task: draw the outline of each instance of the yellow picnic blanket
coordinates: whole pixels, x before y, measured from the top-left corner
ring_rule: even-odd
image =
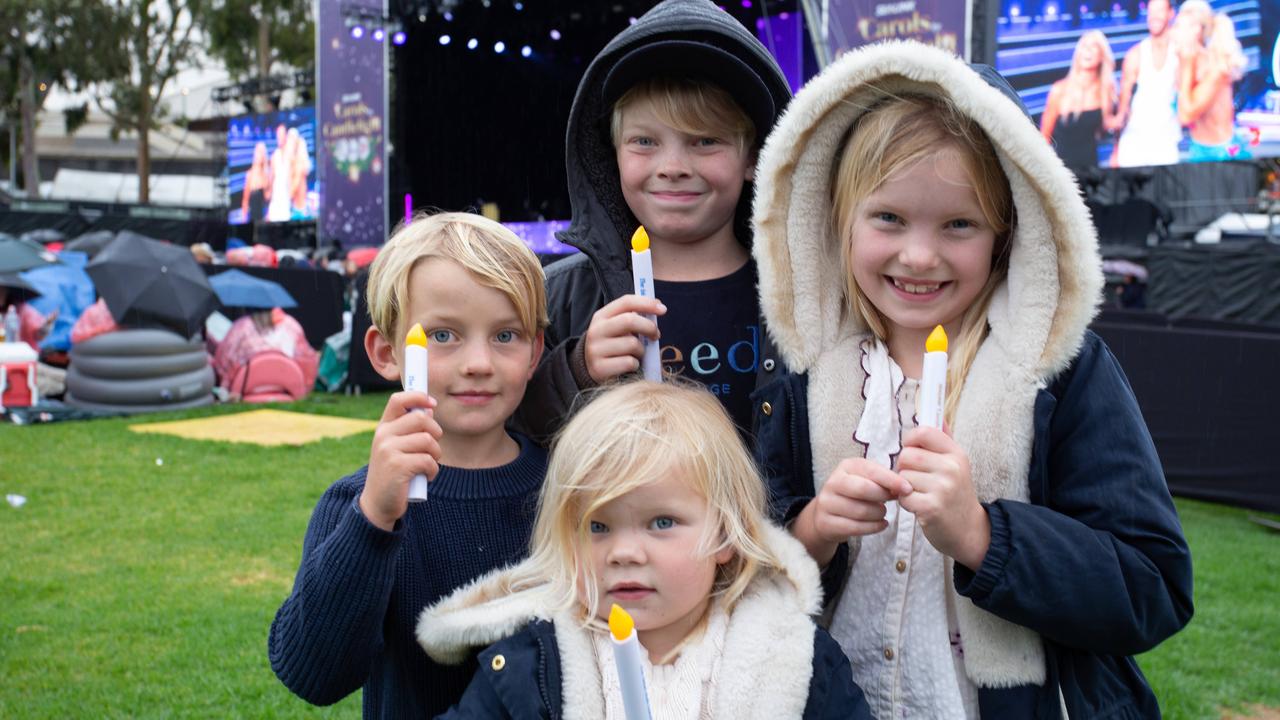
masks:
[[[135,432],[167,434],[190,439],[253,443],[266,446],[289,445],[300,445],[325,438],[338,438],[373,430],[377,425],[376,421],[324,416],[270,409],[262,409],[245,412],[198,419],[130,425],[129,429]]]

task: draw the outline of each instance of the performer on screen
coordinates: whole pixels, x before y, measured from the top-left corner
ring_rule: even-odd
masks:
[[[271,222],[287,221],[291,219],[291,195],[293,158],[288,151],[288,129],[282,122],[277,128],[277,145],[271,156],[270,166],[271,178],[271,187],[268,196],[267,220]]]
[[[241,208],[243,217],[246,222],[255,222],[265,219],[266,201],[267,195],[270,191],[271,178],[268,166],[266,144],[258,141],[255,145],[252,163],[245,176]]]
[[[290,210],[292,219],[306,219],[309,215],[307,208],[307,198],[308,186],[307,181],[312,165],[309,155],[306,141],[295,127],[288,130],[286,147],[291,163],[290,190]]]
[[[1051,142],[1066,165],[1074,170],[1098,165],[1098,142],[1100,135],[1117,128],[1115,108],[1117,99],[1117,88],[1114,77],[1115,63],[1109,41],[1100,30],[1091,30],[1081,35],[1073,53],[1071,66],[1066,77],[1053,83],[1048,94],[1040,128],[1045,138]]]
[[[1174,164],[1179,160],[1178,146],[1182,132],[1175,104],[1177,96],[1178,58],[1170,48],[1170,27],[1173,14],[1169,0],[1151,0],[1147,6],[1147,24],[1149,36],[1127,51],[1123,63],[1117,126],[1124,127],[1111,160],[1113,166],[1127,167]]]
[[[1199,0],[1187,0],[1175,25],[1175,41],[1180,63],[1178,106],[1179,120],[1188,128],[1191,139],[1188,161],[1220,161],[1251,158],[1247,145],[1236,133],[1233,85],[1242,77],[1247,64],[1231,18],[1224,13],[1214,15],[1208,4]]]

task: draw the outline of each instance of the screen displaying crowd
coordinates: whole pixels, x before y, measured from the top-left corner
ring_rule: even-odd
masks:
[[[1280,30],[1280,0],[1203,0],[1124,2],[1089,0],[1002,0],[996,28],[997,50],[996,66],[1020,94],[1046,138],[1052,141],[1063,159],[1070,167],[1134,167],[1192,162],[1242,160],[1280,155],[1280,91],[1277,87],[1277,34]]]
[[[282,112],[241,116],[230,120],[228,130],[228,190],[230,198],[228,221],[232,224],[255,222],[283,222],[316,219],[318,207],[315,164],[315,112],[312,106]]]

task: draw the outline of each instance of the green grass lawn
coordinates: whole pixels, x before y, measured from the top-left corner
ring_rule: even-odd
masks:
[[[358,693],[332,708],[316,709],[291,695],[275,678],[266,659],[266,638],[271,618],[291,586],[308,517],[317,498],[332,481],[367,461],[370,433],[288,449],[205,442],[127,431],[128,424],[240,411],[232,407],[134,419],[111,419],[30,427],[0,426],[0,494],[18,493],[29,500],[20,510],[0,503],[0,718],[131,717],[360,717]],[[1248,521],[1244,511],[1182,500],[1178,504],[1195,557],[1197,615],[1188,629],[1141,659],[1169,718],[1218,718],[1222,708],[1280,704],[1280,537]],[[321,395],[287,409],[370,419],[379,417],[386,395],[352,398]]]

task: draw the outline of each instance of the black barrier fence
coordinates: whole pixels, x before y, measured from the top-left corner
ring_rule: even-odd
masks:
[[[1280,330],[1200,319],[1174,321],[1155,313],[1102,313],[1092,328],[1103,337],[1124,368],[1155,443],[1173,494],[1280,513],[1280,477],[1272,453],[1280,444],[1280,421],[1275,417],[1276,399],[1280,397]]]
[[[1280,333],[1280,246],[1261,241],[1237,241],[1182,247],[1161,246],[1151,249],[1146,261],[1150,274],[1148,299],[1149,307],[1173,318],[1195,317],[1270,325]]]
[[[16,200],[8,206],[0,206],[0,232],[18,235],[31,230],[52,229],[61,232],[69,239],[88,232],[103,230],[115,232],[126,229],[154,238],[186,246],[201,242],[220,248],[226,245],[227,225],[219,210],[54,200]]]

